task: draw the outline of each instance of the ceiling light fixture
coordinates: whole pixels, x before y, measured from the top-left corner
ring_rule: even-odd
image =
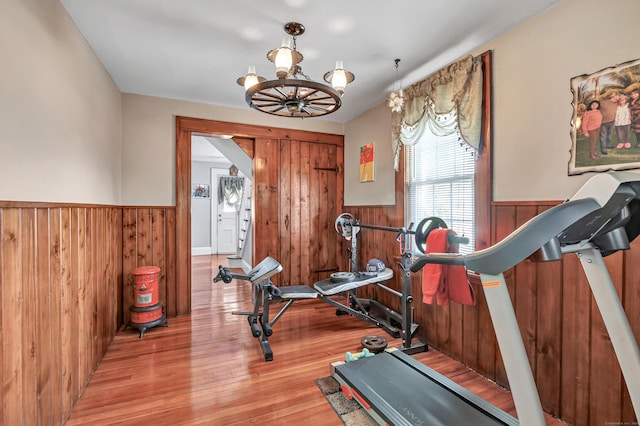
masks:
[[[394,81],[391,94],[390,95],[388,104],[392,111],[393,112],[401,112],[403,105],[404,101],[404,97],[402,87],[402,80],[400,80],[400,87],[397,93],[395,91],[395,81]],[[396,80],[398,80],[398,70],[400,59],[395,59],[396,76]]]
[[[237,83],[245,88],[245,99],[249,106],[259,111],[278,116],[303,118],[320,116],[332,113],[338,110],[342,103],[341,99],[347,84],[353,81],[355,77],[351,72],[344,70],[342,61],[337,61],[335,69],[324,74],[323,78],[329,85],[312,81],[308,75],[304,74],[300,65],[304,56],[296,50],[296,38],[304,33],[305,28],[301,23],[289,22],[284,27],[285,32],[293,38],[293,43],[289,37],[284,38],[281,46],[268,52],[266,57],[275,64],[277,80],[269,80],[257,75],[254,66],[249,66],[248,74],[238,79]]]

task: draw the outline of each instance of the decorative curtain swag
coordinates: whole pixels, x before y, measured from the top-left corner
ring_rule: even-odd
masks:
[[[399,172],[399,156],[402,144],[413,145],[417,143],[427,127],[436,135],[443,136],[449,135],[456,131],[460,133],[460,139],[476,151],[480,151],[480,142],[482,111],[482,68],[481,57],[468,56],[440,70],[423,80],[404,90],[405,101],[402,111],[392,113],[392,142],[394,149],[394,169]]]
[[[228,205],[234,206],[240,204],[242,198],[244,183],[244,177],[232,176],[222,176],[219,178],[218,191],[218,201],[220,205],[226,200]]]

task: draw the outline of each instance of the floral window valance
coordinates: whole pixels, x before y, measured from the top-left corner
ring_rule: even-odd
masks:
[[[392,112],[392,142],[394,150],[394,168],[398,172],[401,144],[410,145],[416,144],[427,127],[435,134],[444,136],[458,131],[462,140],[477,152],[480,148],[480,143],[482,112],[482,68],[481,57],[468,56],[444,68],[404,90],[404,104],[401,112]]]
[[[242,199],[244,183],[244,177],[232,176],[219,176],[218,193],[218,203],[222,204],[226,199],[226,203],[232,206],[239,205]]]

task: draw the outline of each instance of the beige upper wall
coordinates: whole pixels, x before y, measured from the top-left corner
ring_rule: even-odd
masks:
[[[345,164],[344,177],[345,181],[344,196],[344,204],[353,206],[362,205],[395,205],[395,173],[393,169],[393,152],[390,141],[391,113],[385,101],[374,108],[347,123],[345,127]],[[360,147],[374,143],[374,182],[360,182],[359,165]]]
[[[341,134],[345,133],[345,162],[350,166],[360,145],[373,140],[377,153],[391,152],[388,110],[381,104],[346,125],[318,120],[292,120],[264,115],[248,109],[235,109],[132,95],[121,95],[58,1],[38,0],[4,0],[0,5],[0,118],[0,200],[68,202],[133,205],[175,205],[175,116],[180,115],[218,120]],[[494,62],[494,200],[532,200],[565,199],[574,193],[590,175],[567,176],[570,145],[571,100],[570,79],[640,57],[633,41],[637,33],[636,15],[640,12],[638,0],[611,0],[605,4],[600,0],[563,0],[560,4],[479,48],[473,54],[492,49]],[[376,185],[389,185],[388,189],[358,192],[351,189],[362,187],[353,167],[345,175],[345,204],[386,204],[393,190],[384,155],[376,155]],[[382,195],[361,198],[362,193]]]
[[[494,200],[561,200],[571,197],[592,174],[568,176],[571,143],[570,130],[573,96],[570,89],[570,80],[574,77],[599,71],[610,66],[640,58],[640,52],[635,41],[639,33],[637,17],[640,13],[640,0],[562,0],[559,4],[477,49],[471,54],[478,55],[487,50],[493,50],[493,130],[494,134],[493,171]],[[380,112],[377,107],[357,118],[357,122],[368,122],[368,126],[355,125],[350,122],[345,125],[345,161],[347,152],[353,152],[368,135],[375,134],[382,145],[390,145],[390,119],[380,120]],[[347,188],[358,187],[357,175],[345,174],[345,204],[382,204],[382,196],[389,194],[347,192]]]
[[[564,0],[550,10],[492,41],[477,51],[493,49],[494,115],[494,200],[561,200],[572,196],[592,174],[568,176],[571,144],[570,128],[573,96],[570,89],[570,81],[573,77],[596,72],[613,65],[640,58],[640,51],[636,42],[639,32],[640,1],[635,0]]]
[[[0,4],[0,114],[0,200],[119,204],[121,192],[121,94],[58,1],[34,0],[2,0]]]
[[[344,124],[324,120],[310,119],[304,120],[278,117],[258,112],[249,108],[240,109],[129,94],[123,94],[123,157],[122,176],[123,182],[122,205],[175,205],[175,148],[176,142],[175,129],[176,117],[180,116],[238,123],[294,129],[335,134],[344,134]]]
[[[319,120],[293,120],[269,116],[247,109],[243,110],[133,95],[121,94],[58,0],[3,0],[0,4],[0,55],[3,59],[0,70],[0,200],[83,203],[117,205],[175,205],[175,119],[177,115],[217,120],[340,134],[345,130],[342,124]]]

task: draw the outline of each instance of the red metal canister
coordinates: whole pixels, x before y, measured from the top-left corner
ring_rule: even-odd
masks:
[[[133,269],[131,272],[133,276],[134,286],[134,306],[144,307],[145,306],[150,306],[158,303],[159,297],[158,284],[159,280],[160,268],[156,266],[144,266]]]
[[[162,323],[168,327],[168,323],[164,314],[163,306],[163,302],[159,300],[159,280],[160,268],[156,266],[144,266],[133,269],[131,273],[133,277],[134,293],[133,305],[129,308],[131,315],[130,322],[126,325],[139,328],[141,338],[147,329],[154,327]]]

